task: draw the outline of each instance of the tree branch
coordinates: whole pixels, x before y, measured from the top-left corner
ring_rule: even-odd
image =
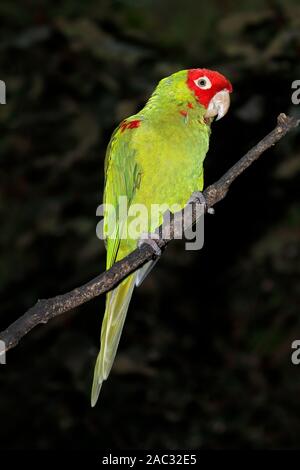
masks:
[[[100,295],[109,291],[115,287],[126,277],[141,267],[148,261],[157,257],[149,244],[144,244],[138,248],[120,261],[114,264],[110,269],[96,277],[87,283],[67,293],[48,299],[38,300],[38,302],[0,334],[0,340],[4,342],[6,351],[16,346],[23,337],[39,324],[46,323],[51,319],[68,311]],[[295,118],[289,117],[284,114],[280,114],[277,119],[277,123],[276,127],[250,150],[216,182],[207,188],[204,192],[208,207],[211,207],[224,198],[234,180],[242,173],[269,148],[274,145],[291,130],[299,125],[299,121]],[[169,222],[170,236],[167,240],[161,237],[157,240],[159,248],[164,249],[170,240],[174,238],[174,218]],[[196,198],[190,200],[195,207],[199,202]],[[195,210],[193,213],[193,224],[196,220]],[[184,208],[181,214],[183,215]]]

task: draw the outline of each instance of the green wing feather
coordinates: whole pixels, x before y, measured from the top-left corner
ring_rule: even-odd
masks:
[[[130,144],[131,133],[122,133],[119,127],[114,133],[108,147],[105,164],[105,182],[104,201],[107,206],[104,216],[104,227],[110,229],[115,217],[113,212],[115,208],[118,218],[119,214],[119,196],[126,196],[129,206],[138,185],[139,175],[139,169],[135,157],[135,152]],[[114,360],[122,331],[135,282],[136,273],[127,278],[115,289],[107,294],[106,301],[106,307],[101,332],[101,346],[95,367],[91,401],[92,407],[96,404],[103,382],[108,376]],[[124,240],[121,238],[126,217],[123,213],[123,217],[119,218],[115,228],[106,239],[107,257],[107,269],[111,267],[115,261],[123,257],[134,248],[135,241]]]
[[[117,215],[117,223],[114,229],[106,239],[107,259],[107,270],[111,267],[116,260],[120,245],[121,235],[126,218],[122,218],[119,209],[119,200],[120,196],[126,196],[129,206],[133,198],[139,178],[139,169],[135,157],[136,152],[131,145],[131,133],[122,133],[120,125],[113,134],[108,147],[105,160],[105,174],[104,197],[104,201],[106,209],[104,216],[104,227],[111,230],[114,224],[115,214]]]

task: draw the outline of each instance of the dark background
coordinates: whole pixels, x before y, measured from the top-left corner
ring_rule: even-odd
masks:
[[[291,341],[300,338],[300,211],[300,135],[296,131],[263,156],[234,185],[225,200],[216,207],[216,216],[206,216],[205,246],[201,252],[186,252],[182,243],[171,243],[159,264],[133,298],[114,368],[95,409],[90,409],[90,391],[94,362],[97,354],[104,303],[104,296],[35,329],[7,357],[7,366],[0,366],[0,449],[201,448],[300,448],[300,366],[291,365]],[[104,244],[96,238],[96,208],[102,198],[104,152],[112,131],[120,120],[140,109],[160,78],[180,69],[202,66],[220,70],[230,78],[234,87],[231,109],[225,118],[213,125],[210,152],[205,164],[206,185],[214,181],[275,125],[278,112],[297,113],[300,107],[291,104],[291,83],[300,77],[300,9],[298,1],[213,0],[209,1],[100,0],[94,1],[71,0],[60,2],[51,0],[15,2],[0,0],[0,78],[7,83],[7,104],[0,106],[1,133],[0,144],[0,192],[1,228],[0,286],[1,294],[0,327],[4,328],[40,298],[50,297],[86,282],[105,269]]]

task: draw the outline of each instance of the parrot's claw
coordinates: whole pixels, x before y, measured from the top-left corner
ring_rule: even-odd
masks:
[[[159,246],[158,245],[158,237],[156,233],[153,234],[149,233],[143,233],[140,238],[138,242],[138,247],[140,248],[143,244],[147,244],[150,245],[156,257],[160,257],[162,253],[162,252]]]
[[[201,191],[195,191],[188,202],[189,203],[195,202],[195,198],[196,199],[198,203],[202,204],[204,207],[204,213],[213,214],[215,214],[215,210],[211,207],[209,208],[205,197]]]

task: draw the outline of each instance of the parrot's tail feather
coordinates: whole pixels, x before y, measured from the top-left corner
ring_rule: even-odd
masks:
[[[135,282],[136,287],[139,287],[142,283],[144,280],[152,270],[156,264],[159,259],[158,257],[156,260],[152,260],[147,262],[144,266],[137,271],[136,281]]]
[[[107,294],[106,306],[101,333],[101,348],[96,362],[92,389],[91,402],[92,407],[94,407],[97,401],[103,381],[106,380],[109,374],[116,354],[127,312],[136,280],[136,274],[132,274],[127,278],[115,289]]]
[[[93,385],[92,388],[91,401],[91,405],[93,408],[96,404],[102,387],[102,383],[104,382],[98,382],[94,375]]]

